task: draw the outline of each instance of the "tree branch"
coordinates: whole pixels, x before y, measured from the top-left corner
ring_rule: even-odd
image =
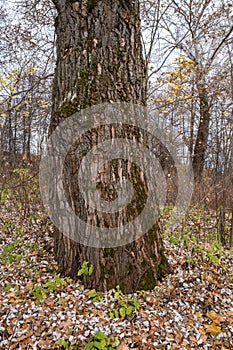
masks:
[[[229,31],[226,35],[221,41],[220,43],[215,50],[210,59],[210,64],[209,62],[210,66],[215,57],[218,52],[224,43],[226,41],[233,31],[233,26],[232,26]]]

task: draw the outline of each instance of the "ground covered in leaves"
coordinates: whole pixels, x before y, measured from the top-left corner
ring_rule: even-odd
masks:
[[[201,222],[199,213],[191,214],[176,232],[171,233],[165,229],[164,240],[168,258],[175,272],[149,292],[141,291],[132,295],[123,295],[118,287],[103,295],[86,289],[79,283],[59,276],[53,256],[53,244],[49,225],[42,212],[35,215],[27,215],[23,221],[19,210],[9,210],[11,204],[6,202],[1,207],[0,240],[0,349],[8,349],[115,349],[123,350],[135,349],[233,349],[233,250],[218,244],[216,220],[214,216],[206,216],[204,222]]]

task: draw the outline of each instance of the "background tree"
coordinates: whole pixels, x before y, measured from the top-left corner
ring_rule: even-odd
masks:
[[[165,117],[179,125],[192,153],[195,179],[200,182],[209,152],[208,148],[211,142],[210,133],[218,133],[216,129],[212,127],[212,123],[218,113],[218,109],[224,106],[225,116],[229,113],[229,108],[232,108],[230,90],[224,95],[225,88],[228,86],[230,67],[228,55],[229,46],[232,46],[232,2],[226,1],[215,2],[210,0],[202,2],[197,0],[181,1],[170,1],[164,2],[163,7],[167,11],[160,10],[160,19],[157,30],[160,38],[157,49],[169,66],[163,68],[163,74],[158,80],[158,84],[153,86],[152,95],[157,95],[157,106],[166,111]],[[172,61],[175,68],[171,69]],[[151,72],[158,72],[157,68]],[[150,59],[153,61],[153,52]],[[224,123],[228,123],[226,117]],[[168,90],[164,91],[167,85]]]
[[[23,153],[28,155],[41,153],[44,147],[48,129],[49,120],[51,109],[51,81],[54,65],[53,40],[53,33],[51,29],[53,21],[53,10],[49,1],[35,4],[24,2],[17,2],[13,4],[1,1],[0,16],[1,51],[0,60],[1,64],[0,75],[0,97],[1,111],[0,116],[1,152],[9,152],[13,155]],[[17,16],[14,15],[16,10]]]

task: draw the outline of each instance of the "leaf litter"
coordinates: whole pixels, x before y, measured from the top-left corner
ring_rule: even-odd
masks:
[[[83,349],[95,332],[102,332],[117,339],[117,350],[138,349],[204,349],[233,349],[233,266],[232,262],[233,250],[227,249],[216,249],[205,240],[201,244],[201,227],[190,222],[191,232],[199,233],[199,242],[192,238],[174,239],[175,233],[164,234],[165,249],[174,273],[170,275],[149,292],[142,291],[125,296],[131,300],[136,299],[141,305],[128,315],[123,314],[118,318],[110,317],[109,309],[113,308],[116,301],[114,295],[107,293],[95,300],[89,299],[96,294],[87,290],[78,282],[67,278],[61,279],[58,274],[56,262],[54,261],[52,231],[51,225],[45,220],[42,212],[35,217],[22,221],[16,209],[13,214],[6,207],[2,208],[0,247],[0,267],[1,271],[0,282],[0,349],[34,349],[66,349],[58,344],[61,339],[68,345],[67,349]]]

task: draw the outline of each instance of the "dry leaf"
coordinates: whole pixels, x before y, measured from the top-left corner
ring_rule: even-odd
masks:
[[[204,329],[203,328],[199,328],[199,330],[200,334],[205,335],[206,333]]]
[[[207,317],[212,320],[215,324],[220,324],[223,320],[224,322],[224,317],[222,317],[216,313],[214,312],[209,312],[211,313],[207,313]]]
[[[72,326],[73,326],[73,322],[69,319],[66,321],[62,322],[59,326],[59,328],[65,330],[65,331]]]
[[[121,343],[117,349],[118,350],[130,350],[130,349],[125,343]]]
[[[208,324],[204,324],[204,325],[208,332],[213,334],[217,334],[221,331],[221,327],[219,326],[217,326],[213,323],[209,325]]]

